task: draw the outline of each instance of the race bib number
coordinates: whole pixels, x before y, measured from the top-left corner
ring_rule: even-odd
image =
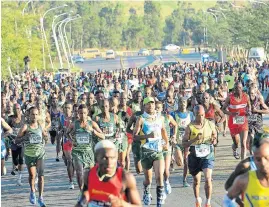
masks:
[[[159,139],[158,140],[154,140],[152,141],[148,140],[148,142],[146,142],[143,146],[144,148],[149,149],[153,151],[160,152],[161,150],[161,143]]]
[[[85,132],[79,132],[81,133],[76,133],[76,139],[78,144],[89,144],[90,139],[89,138],[89,134]]]
[[[112,126],[108,126],[110,127],[104,127],[103,130],[104,135],[108,137],[111,136],[115,135],[114,134],[114,127]]]
[[[182,144],[183,134],[184,136],[185,130],[183,129],[179,129],[177,139],[177,144]]]
[[[20,128],[13,128],[13,135],[17,136],[19,132]]]
[[[196,157],[205,157],[210,154],[211,151],[210,146],[211,145],[204,144],[200,144],[202,145],[195,145],[195,151]]]
[[[235,116],[237,117],[233,117],[233,124],[244,124],[245,121],[245,117],[243,116]]]
[[[123,138],[124,134],[125,133],[121,133],[119,132],[115,134],[115,139],[120,143],[122,143]]]
[[[249,116],[248,119],[249,122],[256,122],[257,120],[257,114],[253,114]]]
[[[34,134],[32,134],[29,139],[30,140],[30,144],[38,144],[42,142],[42,137]]]
[[[59,122],[56,120],[52,120],[51,126],[52,130],[56,130],[55,131],[59,128]]]

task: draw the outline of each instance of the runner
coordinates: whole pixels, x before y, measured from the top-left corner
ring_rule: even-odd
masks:
[[[69,180],[69,189],[74,189],[73,176],[74,178],[74,168],[72,154],[72,140],[68,137],[67,133],[70,126],[74,120],[74,118],[72,115],[72,104],[70,103],[65,103],[64,106],[63,110],[64,114],[62,114],[60,118],[61,122],[62,143],[63,151],[63,158],[65,161],[67,167],[67,171]]]
[[[142,207],[141,201],[134,176],[130,172],[125,172],[122,167],[117,166],[117,148],[110,140],[104,140],[97,143],[94,150],[95,155],[96,159],[96,165],[88,172],[84,174],[84,182],[83,195],[75,206],[80,207],[84,206],[84,204],[89,202],[88,206],[125,206]],[[98,192],[104,192],[101,194]]]
[[[24,160],[24,147],[20,144],[15,144],[14,141],[18,134],[20,129],[24,124],[25,123],[25,119],[23,115],[22,114],[21,108],[19,104],[14,104],[13,110],[14,116],[11,117],[8,122],[9,125],[12,129],[13,130],[12,137],[13,140],[11,144],[12,155],[13,169],[11,173],[12,175],[16,175],[15,171],[18,171],[17,185],[21,186],[21,181],[23,168]]]
[[[173,132],[177,132],[177,124],[173,117],[167,112],[163,112],[163,106],[162,102],[156,102],[156,111],[158,116],[163,117],[166,131],[168,137],[169,143],[171,143],[173,142],[171,141],[176,139],[176,134],[171,135],[171,129]],[[164,181],[164,186],[166,194],[171,194],[172,190],[169,180],[170,172],[170,167],[172,151],[172,146],[170,146],[167,150],[163,150],[163,154],[165,162]]]
[[[168,139],[165,128],[164,124],[164,120],[159,118],[156,114],[155,109],[155,100],[151,97],[146,97],[143,102],[145,109],[144,113],[140,116],[136,122],[135,128],[133,132],[134,140],[141,140],[141,162],[143,169],[145,178],[144,183],[144,192],[143,201],[145,205],[150,205],[152,196],[151,197],[150,188],[152,181],[152,167],[154,166],[155,173],[157,185],[156,189],[157,199],[157,206],[162,206],[164,203],[165,197],[163,180],[164,166],[164,160],[162,150],[167,150],[168,150],[169,146]],[[162,138],[165,142],[163,149],[162,148]],[[142,135],[138,134],[142,133]]]
[[[11,128],[5,120],[1,117],[1,176],[6,175],[6,170],[7,172],[5,165],[5,159],[7,151],[5,142],[5,138],[9,136],[8,135],[12,134],[13,132],[12,128]]]
[[[205,119],[205,111],[202,105],[198,105],[194,107],[194,113],[195,119],[187,127],[184,134],[183,138],[182,143],[184,147],[190,147],[190,153],[188,156],[188,165],[190,174],[192,175],[194,180],[193,184],[193,188],[196,201],[196,207],[202,207],[202,199],[199,195],[201,178],[201,171],[203,171],[205,178],[206,207],[211,207],[212,185],[212,173],[214,165],[214,144],[216,144],[217,133],[215,128],[215,124]]]
[[[35,185],[35,177],[38,173],[38,189],[39,193],[38,204],[42,207],[46,206],[44,202],[43,196],[44,184],[44,170],[45,148],[45,142],[44,137],[47,136],[44,130],[44,125],[40,125],[38,122],[39,113],[36,107],[29,108],[30,112],[29,123],[23,125],[19,132],[15,142],[17,144],[23,143],[25,148],[24,151],[25,163],[27,167],[29,175],[29,179],[30,189],[31,190],[29,199],[31,204],[36,204]]]
[[[241,160],[245,159],[247,147],[248,126],[247,115],[248,111],[251,112],[251,107],[248,95],[242,92],[243,87],[241,83],[237,82],[236,81],[234,88],[234,92],[230,94],[229,95],[226,100],[223,106],[223,112],[229,116],[228,126],[230,130],[230,133],[232,137],[233,141],[232,150],[233,148],[233,154],[236,159],[239,159],[240,157],[239,153],[237,152],[239,141],[240,139],[241,147]],[[227,106],[229,110],[228,112],[227,110]]]
[[[232,185],[229,189],[227,194],[224,198],[223,205],[225,207],[235,207],[236,205],[234,199],[238,197],[242,193],[244,193],[244,197],[243,201],[245,207],[250,207],[255,206],[259,207],[268,206],[269,198],[269,170],[268,166],[269,148],[269,139],[262,139],[254,144],[253,153],[254,151],[254,162],[257,168],[257,170],[252,171],[248,171],[243,174],[239,175],[234,181]]]
[[[104,139],[104,136],[97,123],[93,121],[88,119],[88,110],[85,104],[80,105],[78,110],[79,116],[79,120],[75,120],[70,126],[68,130],[67,135],[72,141],[73,145],[72,150],[72,154],[74,170],[76,171],[78,185],[81,192],[83,188],[83,171],[86,171],[94,166],[93,140],[92,136],[95,135],[100,139]],[[82,195],[79,195],[79,199],[80,197]]]
[[[50,115],[51,117],[51,127],[49,132],[51,137],[51,144],[55,145],[55,140],[56,142],[56,162],[59,162],[59,154],[61,150],[61,138],[59,134],[60,122],[61,109],[58,105],[58,98],[56,94],[54,93],[53,92],[51,99]]]
[[[250,146],[249,149],[251,155],[253,154],[251,148],[253,139],[255,134],[263,131],[262,127],[263,125],[263,121],[262,114],[269,114],[269,109],[266,104],[265,104],[263,99],[260,99],[260,98],[259,94],[256,93],[256,89],[254,88],[250,88],[249,93],[250,103],[252,107],[252,113],[248,118],[249,131],[248,132],[248,140],[247,145]]]
[[[185,130],[188,125],[194,118],[193,113],[187,110],[187,99],[183,98],[180,98],[178,102],[178,110],[171,114],[174,119],[175,119],[178,126],[178,131],[176,131],[176,140],[173,140],[173,145],[175,152],[175,159],[176,163],[179,167],[183,165],[183,187],[190,187],[190,185],[187,180],[188,166],[188,160],[189,148],[184,148],[182,144],[182,140]]]

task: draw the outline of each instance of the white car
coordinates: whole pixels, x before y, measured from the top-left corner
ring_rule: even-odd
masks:
[[[111,59],[115,59],[116,57],[116,55],[114,51],[112,50],[107,50],[106,53],[106,60]]]
[[[149,50],[144,48],[143,48],[139,50],[138,55],[139,56],[149,56],[150,54]]]
[[[169,44],[165,46],[164,49],[167,50],[171,51],[174,50],[179,50],[180,48],[180,47],[174,44]]]

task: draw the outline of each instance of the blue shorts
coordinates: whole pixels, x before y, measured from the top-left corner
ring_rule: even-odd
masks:
[[[189,173],[193,176],[195,176],[200,172],[207,168],[209,169],[213,169],[214,165],[214,160],[212,159],[205,159],[196,157],[193,153],[190,153],[188,156],[188,163]]]

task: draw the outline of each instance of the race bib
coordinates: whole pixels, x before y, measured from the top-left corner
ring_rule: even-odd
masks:
[[[56,120],[52,120],[51,125],[52,130],[56,130],[55,131],[59,128],[59,122]]]
[[[31,135],[29,139],[31,145],[32,144],[38,144],[42,142],[42,137],[38,135],[32,134]]]
[[[115,134],[115,139],[120,143],[122,143],[123,138],[124,134],[125,133],[121,133],[119,132]]]
[[[248,119],[249,122],[256,122],[257,120],[257,114],[253,114],[249,116]]]
[[[182,144],[183,134],[184,136],[185,130],[186,129],[179,129],[178,132],[177,140],[177,144]]]
[[[104,127],[103,130],[104,135],[108,137],[111,136],[115,135],[114,134],[114,127],[112,126],[108,126],[110,127]]]
[[[245,117],[243,116],[236,116],[234,117],[233,118],[233,124],[244,124],[245,120]]]
[[[81,133],[76,133],[76,139],[78,144],[89,144],[90,138],[89,139],[89,134],[85,132],[79,132]]]
[[[195,151],[196,157],[205,157],[210,154],[211,151],[210,146],[211,145],[206,144],[203,144],[199,145],[195,145]]]
[[[159,139],[158,140],[154,139],[156,140],[150,140],[150,137],[147,142],[143,145],[143,149],[144,148],[154,151],[159,152],[162,150],[161,143]]]
[[[19,132],[20,128],[13,128],[13,135],[17,136]]]

